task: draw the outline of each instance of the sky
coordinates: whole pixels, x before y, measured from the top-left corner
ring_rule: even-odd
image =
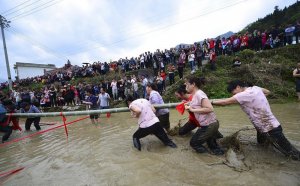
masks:
[[[5,35],[9,61],[12,78],[15,79],[15,72],[13,67],[16,62],[47,64],[54,64],[58,67],[62,67],[69,59],[73,65],[81,66],[83,62],[106,61],[116,60],[127,57],[136,57],[146,51],[154,51],[158,49],[169,49],[181,43],[193,43],[208,38],[213,38],[229,31],[238,32],[251,23],[273,12],[275,6],[282,8],[294,4],[297,0],[0,0],[0,14],[10,21],[10,27],[5,29]],[[7,73],[2,41],[0,47],[0,82],[7,81]]]

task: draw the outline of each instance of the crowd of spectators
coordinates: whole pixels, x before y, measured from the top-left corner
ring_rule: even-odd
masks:
[[[208,38],[201,42],[196,42],[192,45],[180,45],[175,48],[160,50],[158,49],[154,52],[145,52],[136,57],[120,59],[109,63],[105,62],[84,63],[82,66],[72,65],[69,60],[64,67],[54,70],[46,72],[44,76],[38,76],[24,79],[20,79],[14,82],[14,89],[6,96],[12,98],[18,106],[24,101],[33,103],[37,106],[44,107],[51,107],[69,105],[79,105],[85,98],[85,89],[92,89],[94,95],[98,95],[103,87],[114,100],[124,99],[126,95],[131,94],[136,98],[146,96],[145,89],[148,82],[153,82],[157,83],[158,91],[162,94],[166,89],[166,85],[172,85],[175,81],[175,75],[178,74],[179,78],[183,79],[183,71],[186,67],[192,73],[199,69],[202,70],[202,62],[205,60],[209,62],[209,66],[212,71],[216,69],[216,58],[220,55],[234,55],[238,52],[247,49],[258,51],[284,46],[293,43],[293,38],[299,43],[300,22],[298,21],[296,25],[289,25],[285,30],[273,27],[269,30],[261,31],[256,30],[242,34],[234,34],[229,37]],[[122,78],[109,80],[107,79],[95,84],[80,83],[75,85],[70,85],[70,80],[76,78],[102,76],[104,77],[109,73],[116,73]],[[145,76],[137,77],[133,75],[129,76],[125,76],[125,72],[142,69],[153,69],[154,78],[149,79]],[[40,90],[32,90],[21,88],[33,83],[41,83],[45,86]],[[233,62],[234,67],[242,65],[237,56]],[[0,90],[6,88],[8,83],[2,83]]]

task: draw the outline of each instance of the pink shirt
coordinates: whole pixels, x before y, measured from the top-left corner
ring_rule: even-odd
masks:
[[[278,127],[280,124],[271,111],[270,106],[265,95],[264,94],[261,88],[256,86],[255,86],[247,88],[245,91],[236,94],[236,95],[232,96],[239,102],[242,109],[248,116],[252,123],[258,131],[263,132],[268,132],[273,129]]]
[[[200,124],[200,126],[207,126],[217,121],[216,116],[214,112],[211,112],[207,114],[195,113],[194,114],[196,119]],[[198,90],[193,97],[190,103],[190,107],[195,109],[202,108],[202,99],[208,99],[207,95],[201,90]]]
[[[158,122],[159,122],[159,120],[156,116],[152,109],[152,105],[151,104],[148,100],[144,99],[138,99],[134,101],[129,105],[129,109],[133,106],[137,107],[141,110],[141,114],[139,116],[138,120],[138,124],[140,128],[145,128],[149,127]]]

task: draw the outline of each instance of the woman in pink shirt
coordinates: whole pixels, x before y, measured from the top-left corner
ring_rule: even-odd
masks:
[[[204,78],[191,77],[186,83],[186,89],[193,97],[191,101],[185,105],[185,109],[193,113],[201,128],[198,129],[191,139],[190,142],[191,147],[197,151],[195,152],[202,153],[207,152],[207,150],[202,144],[206,142],[212,153],[216,155],[221,155],[225,152],[220,148],[216,142],[216,140],[218,133],[219,124],[216,118],[213,107],[210,102],[206,94],[200,89],[204,83]]]
[[[140,99],[134,100],[134,98],[130,95],[128,95],[126,99],[126,103],[131,111],[131,115],[136,118],[138,118],[138,123],[139,127],[137,131],[133,134],[133,141],[134,147],[141,151],[141,148],[140,139],[150,134],[153,134],[163,142],[166,146],[171,146],[169,147],[175,148],[177,147],[175,143],[171,141],[167,135],[162,127],[160,126],[159,121],[155,114],[155,109],[148,100],[144,99]]]
[[[232,93],[234,95],[230,98],[216,101],[212,101],[212,105],[228,105],[237,103],[240,104],[241,108],[248,116],[257,131],[257,142],[260,144],[264,144],[268,139],[279,151],[295,160],[300,160],[300,152],[290,144],[291,143],[287,140],[282,132],[282,128],[279,122],[273,114],[270,108],[266,95],[270,94],[269,90],[260,87],[254,86],[250,87],[245,83],[239,80],[235,80],[230,82],[227,88],[228,92]]]

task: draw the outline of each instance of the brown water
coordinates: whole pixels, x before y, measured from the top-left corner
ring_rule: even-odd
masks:
[[[284,156],[270,147],[266,149],[257,146],[255,142],[256,138],[254,130],[242,132],[241,136],[246,136],[243,146],[244,161],[248,168],[243,171],[239,171],[224,164],[226,160],[225,156],[216,156],[209,154],[196,154],[189,145],[190,136],[182,137],[175,136],[171,138],[179,145],[177,149],[165,147],[159,140],[152,136],[148,136],[142,139],[142,151],[140,152],[133,148],[132,141],[132,135],[137,128],[136,120],[130,117],[130,113],[120,113],[112,115],[110,119],[106,118],[102,114],[100,125],[92,125],[88,119],[68,126],[69,132],[69,138],[67,139],[63,128],[58,129],[15,143],[0,148],[0,174],[7,171],[22,167],[26,167],[19,172],[5,177],[0,178],[0,184],[7,185],[160,185],[263,185],[300,185],[300,161],[287,160]],[[300,104],[289,104],[272,105],[273,112],[281,123],[286,136],[296,148],[300,149]],[[220,131],[226,136],[246,126],[252,126],[247,118],[238,106],[230,107],[215,108],[220,124]],[[171,110],[171,120],[172,126],[176,125],[179,119],[187,116],[180,116],[175,110]],[[19,134],[14,133],[10,139],[28,135],[28,133]],[[43,118],[42,121],[59,121],[59,118]],[[67,117],[69,122],[77,117]],[[44,129],[54,126],[43,126]]]

